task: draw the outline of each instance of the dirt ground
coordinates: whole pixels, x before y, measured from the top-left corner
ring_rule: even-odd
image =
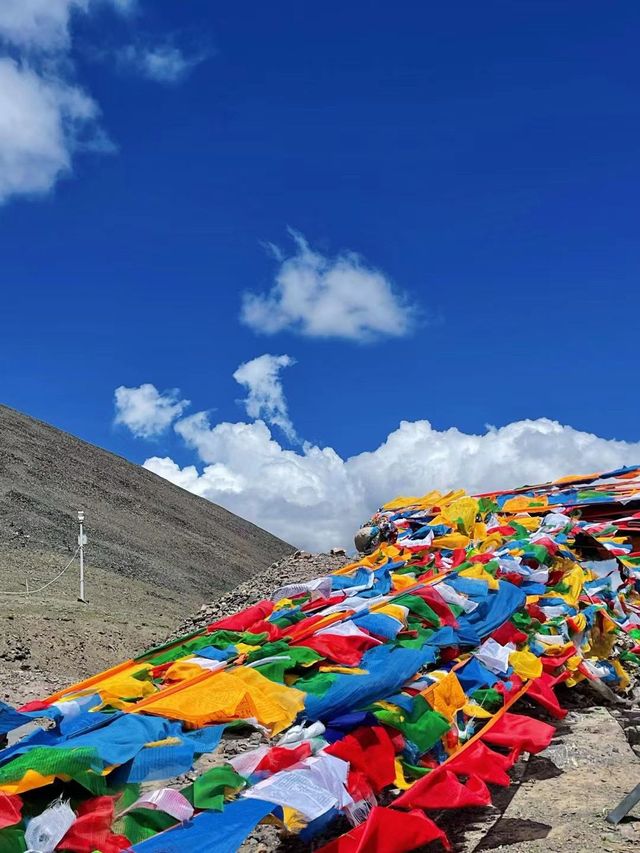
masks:
[[[32,699],[45,697],[56,690],[109,667],[136,654],[162,640],[178,621],[198,603],[198,598],[189,597],[186,601],[159,595],[153,587],[91,567],[87,580],[88,604],[77,602],[77,576],[63,578],[54,595],[12,599],[10,606],[3,600],[0,607],[0,699],[13,704],[21,704]]]
[[[544,753],[530,758],[524,771],[523,779],[501,818],[474,850],[508,849],[512,853],[560,853],[564,851],[634,851],[640,847],[640,809],[636,808],[632,816],[614,828],[603,819],[640,780],[640,761],[629,746],[619,725],[607,708],[598,707],[572,713],[563,722],[553,743]]]
[[[166,590],[90,565],[87,570],[86,605],[78,601],[77,570],[70,572],[44,594],[0,599],[0,700],[16,705],[41,698],[136,655],[173,635],[179,637],[224,616],[230,615],[270,594],[278,586],[293,580],[308,579],[345,564],[347,557],[296,552],[275,562],[229,592],[203,603],[203,597],[198,591]],[[55,570],[42,559],[35,581],[53,576]]]
[[[561,723],[556,722],[557,733],[549,748],[538,755],[522,759],[513,770],[514,781],[508,789],[494,789],[494,805],[488,808],[441,815],[438,821],[447,831],[457,853],[479,853],[483,851],[502,850],[515,853],[591,853],[596,850],[611,853],[629,853],[640,849],[640,805],[616,827],[608,824],[604,818],[640,780],[640,760],[631,747],[620,723],[608,707],[588,705],[574,708]]]

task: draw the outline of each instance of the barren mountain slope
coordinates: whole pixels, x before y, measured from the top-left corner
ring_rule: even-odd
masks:
[[[0,670],[4,670],[1,687],[11,684],[10,672],[20,673],[12,692],[39,693],[41,677],[61,685],[91,674],[158,641],[201,604],[247,580],[293,550],[290,545],[216,505],[183,490],[136,465],[13,410],[0,406]],[[89,540],[86,552],[86,604],[78,603],[78,567],[74,563],[65,575],[41,593],[24,596],[27,581],[32,592],[54,578],[73,556],[78,534],[76,510],[84,508]]]
[[[10,588],[23,588],[24,572],[37,571],[43,554],[58,558],[56,563],[64,565],[75,547],[77,532],[76,509],[85,508],[90,542],[88,554],[91,564],[161,588],[200,594],[208,598],[217,592],[231,588],[292,550],[291,546],[233,514],[166,481],[143,468],[16,411],[0,406],[0,580]]]

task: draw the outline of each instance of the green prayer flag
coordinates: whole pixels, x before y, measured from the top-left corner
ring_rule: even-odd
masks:
[[[44,776],[68,776],[85,785],[85,778],[89,770],[101,772],[104,765],[96,749],[87,747],[36,747],[27,753],[19,755],[6,764],[0,767],[0,786],[21,780],[28,770],[34,770]]]
[[[493,713],[501,708],[503,704],[503,695],[493,688],[482,688],[474,691],[471,695],[472,700],[478,705],[489,712]]]
[[[294,686],[302,691],[322,696],[328,691],[337,677],[337,673],[327,672],[315,672],[297,679]]]
[[[489,497],[483,497],[478,500],[478,508],[481,515],[486,517],[492,513],[498,512],[499,508],[497,503],[493,499]]]
[[[421,754],[426,753],[451,727],[449,722],[444,716],[433,710],[423,696],[418,695],[414,698],[412,711],[408,715],[404,710],[393,711],[386,709],[375,710],[374,714],[380,721],[397,729],[409,740],[417,746]]]
[[[19,826],[13,826],[0,830],[0,853],[24,853],[27,849],[24,834],[24,830]]]
[[[225,764],[221,766],[210,769],[200,776],[190,785],[180,791],[196,809],[211,809],[219,811],[223,809],[225,794],[236,791],[246,785],[246,780],[241,776],[229,765]]]
[[[394,604],[405,606],[413,613],[414,613],[434,627],[441,627],[441,620],[435,612],[421,597],[407,593],[394,599]]]
[[[123,823],[123,834],[128,838],[132,845],[137,844],[179,823],[174,818],[164,812],[158,810],[145,808],[136,808],[128,813],[124,818]]]

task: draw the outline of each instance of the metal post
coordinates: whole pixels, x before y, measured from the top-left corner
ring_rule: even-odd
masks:
[[[79,600],[83,602],[85,601],[84,588],[84,546],[86,542],[86,538],[83,531],[84,511],[78,511],[79,531],[78,541],[79,547],[80,579],[80,593]]]
[[[620,803],[617,807],[610,812],[606,817],[606,821],[611,824],[616,825],[630,812],[632,808],[640,802],[640,784],[638,784]]]

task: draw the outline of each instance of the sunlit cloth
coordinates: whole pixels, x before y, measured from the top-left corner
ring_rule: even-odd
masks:
[[[158,694],[143,708],[146,713],[182,720],[193,727],[199,727],[212,723],[220,723],[246,719],[255,719],[276,734],[292,723],[296,715],[304,706],[304,695],[299,690],[274,683],[263,676],[255,668],[237,667],[231,671],[217,672],[195,684],[186,684],[182,690],[166,695]]]

